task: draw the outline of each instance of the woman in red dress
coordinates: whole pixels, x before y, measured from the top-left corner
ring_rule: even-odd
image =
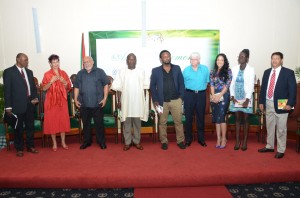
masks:
[[[51,69],[45,73],[42,83],[42,88],[46,93],[44,104],[44,134],[51,134],[52,142],[53,140],[53,145],[52,150],[57,151],[56,133],[60,133],[61,137],[61,144],[63,148],[67,150],[68,148],[65,142],[65,132],[70,132],[70,123],[68,110],[67,99],[67,93],[71,88],[71,84],[68,76],[65,71],[60,69],[59,56],[53,54],[48,58]]]

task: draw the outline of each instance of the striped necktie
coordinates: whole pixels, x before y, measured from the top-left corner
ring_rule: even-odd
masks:
[[[276,76],[275,69],[274,69],[272,74],[268,90],[268,97],[269,99],[272,98],[274,93],[275,79]]]
[[[21,74],[24,80],[26,86],[27,96],[28,98],[29,96],[29,91],[27,82],[24,74],[23,69],[21,69]]]

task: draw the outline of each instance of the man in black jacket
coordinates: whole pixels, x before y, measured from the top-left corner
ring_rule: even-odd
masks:
[[[176,133],[177,144],[180,149],[185,149],[184,138],[184,133],[182,121],[182,107],[184,91],[184,82],[182,73],[180,67],[171,63],[171,56],[170,51],[164,50],[160,52],[159,57],[162,65],[152,69],[150,88],[152,96],[153,104],[157,110],[162,108],[162,112],[158,111],[159,115],[159,134],[161,143],[161,147],[164,151],[168,149],[167,129],[167,119],[170,111],[171,112],[174,122]]]
[[[14,145],[17,151],[17,157],[24,157],[23,149],[24,145],[23,134],[24,129],[23,126],[25,123],[26,139],[26,143],[27,151],[33,153],[39,153],[34,147],[34,116],[35,106],[38,102],[37,94],[37,90],[34,81],[33,73],[31,70],[27,69],[28,65],[28,59],[27,55],[23,53],[19,53],[16,58],[16,63],[15,65],[4,70],[3,76],[4,82],[4,91],[5,107],[5,111],[8,116],[13,116],[12,114],[16,115],[18,119],[17,125],[14,129]]]

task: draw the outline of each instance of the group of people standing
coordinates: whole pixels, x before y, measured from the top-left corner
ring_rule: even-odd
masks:
[[[160,105],[163,110],[159,117],[159,132],[163,150],[168,149],[168,144],[166,132],[166,128],[167,118],[170,112],[173,118],[176,132],[177,143],[180,149],[184,149],[192,144],[193,138],[193,123],[194,115],[196,115],[197,138],[198,142],[201,146],[206,147],[204,132],[205,126],[206,92],[208,82],[210,85],[210,100],[212,111],[213,122],[216,123],[217,142],[215,147],[222,149],[226,147],[227,140],[226,137],[226,124],[225,117],[228,110],[231,95],[232,104],[233,108],[230,110],[235,112],[237,128],[236,143],[240,145],[239,134],[239,127],[241,114],[245,114],[245,122],[248,122],[247,118],[247,114],[252,113],[252,108],[248,108],[248,104],[251,99],[254,85],[254,69],[247,64],[249,60],[249,50],[245,49],[240,53],[238,61],[239,65],[233,68],[234,73],[229,67],[229,63],[225,54],[219,54],[216,58],[214,67],[210,72],[207,66],[200,64],[200,54],[195,52],[190,55],[190,64],[181,72],[180,67],[176,65],[171,64],[171,55],[169,51],[165,50],[160,53],[160,58],[162,66],[153,69],[152,71],[150,88],[152,96],[153,103],[156,109]],[[244,138],[242,150],[247,150],[247,141],[248,125],[244,123]],[[185,123],[185,135],[183,131],[182,117],[183,113],[181,108],[182,103],[184,107]],[[234,107],[238,100],[243,102],[240,107]],[[244,78],[244,69],[247,73]],[[246,83],[243,82],[247,77]],[[253,80],[249,81],[250,77]]]
[[[110,88],[117,91],[117,107],[121,110],[120,115],[125,143],[123,147],[124,152],[128,150],[133,146],[140,150],[144,150],[141,144],[141,120],[147,121],[149,111],[146,90],[150,88],[153,105],[159,116],[159,136],[162,150],[168,150],[167,127],[167,121],[170,113],[173,119],[176,133],[177,146],[181,149],[191,146],[193,139],[193,121],[195,113],[198,143],[202,146],[206,147],[204,132],[205,126],[206,93],[207,85],[210,84],[210,99],[213,121],[216,126],[217,141],[215,147],[219,149],[224,149],[227,143],[226,134],[226,123],[225,118],[227,111],[235,112],[236,138],[234,150],[239,150],[242,143],[241,150],[246,151],[249,127],[248,116],[253,113],[253,97],[255,73],[254,68],[248,65],[250,50],[244,49],[239,53],[237,66],[230,68],[226,55],[221,53],[216,56],[214,68],[210,72],[207,66],[200,64],[200,54],[194,51],[190,56],[190,64],[182,72],[179,66],[171,63],[171,53],[166,50],[161,51],[159,55],[161,65],[153,69],[149,80],[141,68],[136,68],[137,59],[134,53],[128,54],[126,61],[127,67],[120,70],[112,83]],[[266,70],[263,77],[259,102],[260,111],[266,110],[266,115],[268,136],[266,147],[258,150],[260,152],[274,152],[274,138],[276,125],[277,145],[277,152],[274,158],[283,158],[286,147],[286,139],[287,133],[286,126],[288,113],[296,103],[296,80],[293,71],[282,66],[283,62],[283,53],[276,52],[271,55],[271,68]],[[28,56],[20,52],[16,58],[16,64],[4,71],[5,103],[6,114],[16,114],[19,120],[14,132],[14,143],[18,157],[23,157],[23,123],[25,127],[27,152],[38,153],[34,146],[33,139],[33,122],[34,106],[38,101],[36,88],[34,84],[32,71],[28,69]],[[103,109],[107,100],[110,82],[104,70],[96,67],[92,58],[88,56],[83,59],[83,69],[79,71],[73,85],[74,89],[74,103],[80,110],[83,126],[84,139],[80,149],[85,149],[92,144],[91,127],[91,119],[95,120],[96,140],[102,150],[107,148],[105,138],[103,119]],[[41,86],[46,93],[44,105],[44,134],[51,134],[53,143],[52,150],[57,151],[56,133],[60,133],[62,148],[68,150],[65,140],[65,133],[70,131],[70,126],[67,103],[67,94],[71,87],[71,83],[66,72],[60,69],[58,55],[50,55],[49,62],[51,69],[45,73]],[[288,99],[283,109],[278,109],[277,99]],[[242,142],[240,138],[240,130],[241,122],[244,128]],[[186,121],[184,127],[182,119],[184,113]]]

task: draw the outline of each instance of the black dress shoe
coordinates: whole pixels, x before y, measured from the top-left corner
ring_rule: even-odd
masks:
[[[241,150],[244,151],[248,150],[247,149],[247,146],[242,146]]]
[[[279,159],[284,157],[284,153],[277,152],[275,156],[275,158]]]
[[[161,148],[163,150],[167,150],[168,148],[168,144],[166,143],[162,143]]]
[[[264,147],[264,148],[258,150],[258,152],[262,153],[269,152],[274,152],[274,149],[269,149]]]
[[[207,145],[205,141],[201,142],[203,141],[198,141],[199,144],[204,147],[207,147]]]
[[[239,150],[240,148],[240,144],[234,146],[234,150]]]
[[[19,157],[23,157],[24,154],[23,151],[17,151],[16,156]]]
[[[178,144],[177,144],[180,149],[185,149],[186,147],[184,143],[182,142]]]
[[[39,153],[39,151],[32,147],[31,148],[27,148],[27,152],[34,153],[35,154]]]
[[[81,150],[86,149],[88,147],[92,145],[90,144],[82,144],[80,147]]]
[[[100,144],[100,148],[102,149],[106,149],[107,148],[106,144]]]
[[[188,140],[185,144],[186,147],[189,147],[191,144],[190,140],[189,142]]]

